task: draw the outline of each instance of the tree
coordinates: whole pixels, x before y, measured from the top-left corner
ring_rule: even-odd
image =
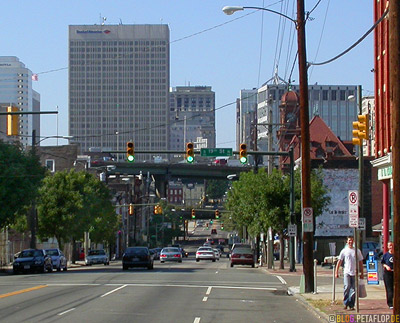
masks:
[[[37,196],[40,185],[42,180],[45,176],[46,172],[46,168],[40,165],[39,157],[32,151],[23,151],[22,146],[18,144],[9,144],[0,140],[0,227],[14,223],[16,218],[17,214],[26,215],[28,209]]]
[[[117,216],[111,203],[110,194],[108,188],[94,176],[84,171],[78,172],[74,170],[66,170],[48,176],[44,179],[43,184],[39,191],[40,195],[38,202],[38,212],[39,236],[43,238],[56,237],[61,249],[62,244],[67,241],[75,241],[80,240],[85,232],[92,232],[91,239],[96,242],[111,241],[112,237],[115,233],[117,221]]]
[[[229,181],[225,180],[207,180],[206,190],[206,194],[208,198],[215,199],[219,199],[223,197],[228,188]]]
[[[265,169],[261,169],[256,173],[250,172],[241,174],[239,180],[233,183],[232,188],[228,193],[226,208],[232,212],[231,219],[236,224],[238,229],[244,226],[247,227],[249,234],[254,237],[262,232],[266,232],[270,226],[279,235],[281,243],[281,268],[283,268],[283,253],[284,231],[287,227],[290,219],[290,179],[288,175],[284,175],[281,171],[275,169],[271,174],[267,174]],[[327,189],[323,183],[322,169],[312,170],[311,177],[311,199],[314,212],[314,217],[320,215],[325,207],[329,204],[330,199],[327,195]],[[300,172],[296,170],[295,175],[295,212],[298,218],[301,213],[301,195]]]

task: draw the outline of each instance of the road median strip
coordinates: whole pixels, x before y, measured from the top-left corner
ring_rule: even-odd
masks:
[[[36,290],[43,288],[48,287],[48,285],[40,285],[38,286],[37,286],[21,290],[8,293],[4,294],[0,294],[0,298],[3,298],[20,294]]]

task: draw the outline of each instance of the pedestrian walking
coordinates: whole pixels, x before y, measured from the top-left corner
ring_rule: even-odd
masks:
[[[355,300],[355,292],[356,266],[356,251],[353,246],[354,242],[354,237],[347,237],[347,245],[340,251],[339,258],[335,270],[335,275],[338,279],[339,275],[339,269],[344,262],[344,267],[343,271],[344,277],[344,297],[343,301],[344,305],[344,309],[348,309],[354,310]],[[360,274],[360,278],[363,279],[363,257],[361,251],[357,248],[357,257],[359,261]]]
[[[391,310],[392,308],[393,310],[393,258],[394,246],[393,242],[388,242],[387,247],[388,247],[388,251],[384,254],[381,261],[383,268],[383,277],[386,293],[387,304]]]

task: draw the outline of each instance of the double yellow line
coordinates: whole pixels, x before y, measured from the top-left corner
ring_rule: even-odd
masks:
[[[47,285],[39,285],[34,287],[21,290],[8,293],[4,294],[0,294],[0,299],[3,298],[20,294],[36,290],[41,289],[49,286]]]

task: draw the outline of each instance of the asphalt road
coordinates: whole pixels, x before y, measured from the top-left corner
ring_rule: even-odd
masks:
[[[262,269],[242,266],[230,268],[227,257],[216,262],[202,261],[196,264],[194,257],[184,258],[183,263],[163,263],[155,261],[154,271],[140,268],[123,271],[120,262],[113,263],[109,266],[102,265],[87,267],[72,268],[65,272],[58,272],[39,274],[7,275],[0,276],[0,322],[168,322],[186,322],[190,323],[219,322],[319,322],[318,318],[296,301],[295,297],[286,295],[286,287],[277,277],[267,274]]]

